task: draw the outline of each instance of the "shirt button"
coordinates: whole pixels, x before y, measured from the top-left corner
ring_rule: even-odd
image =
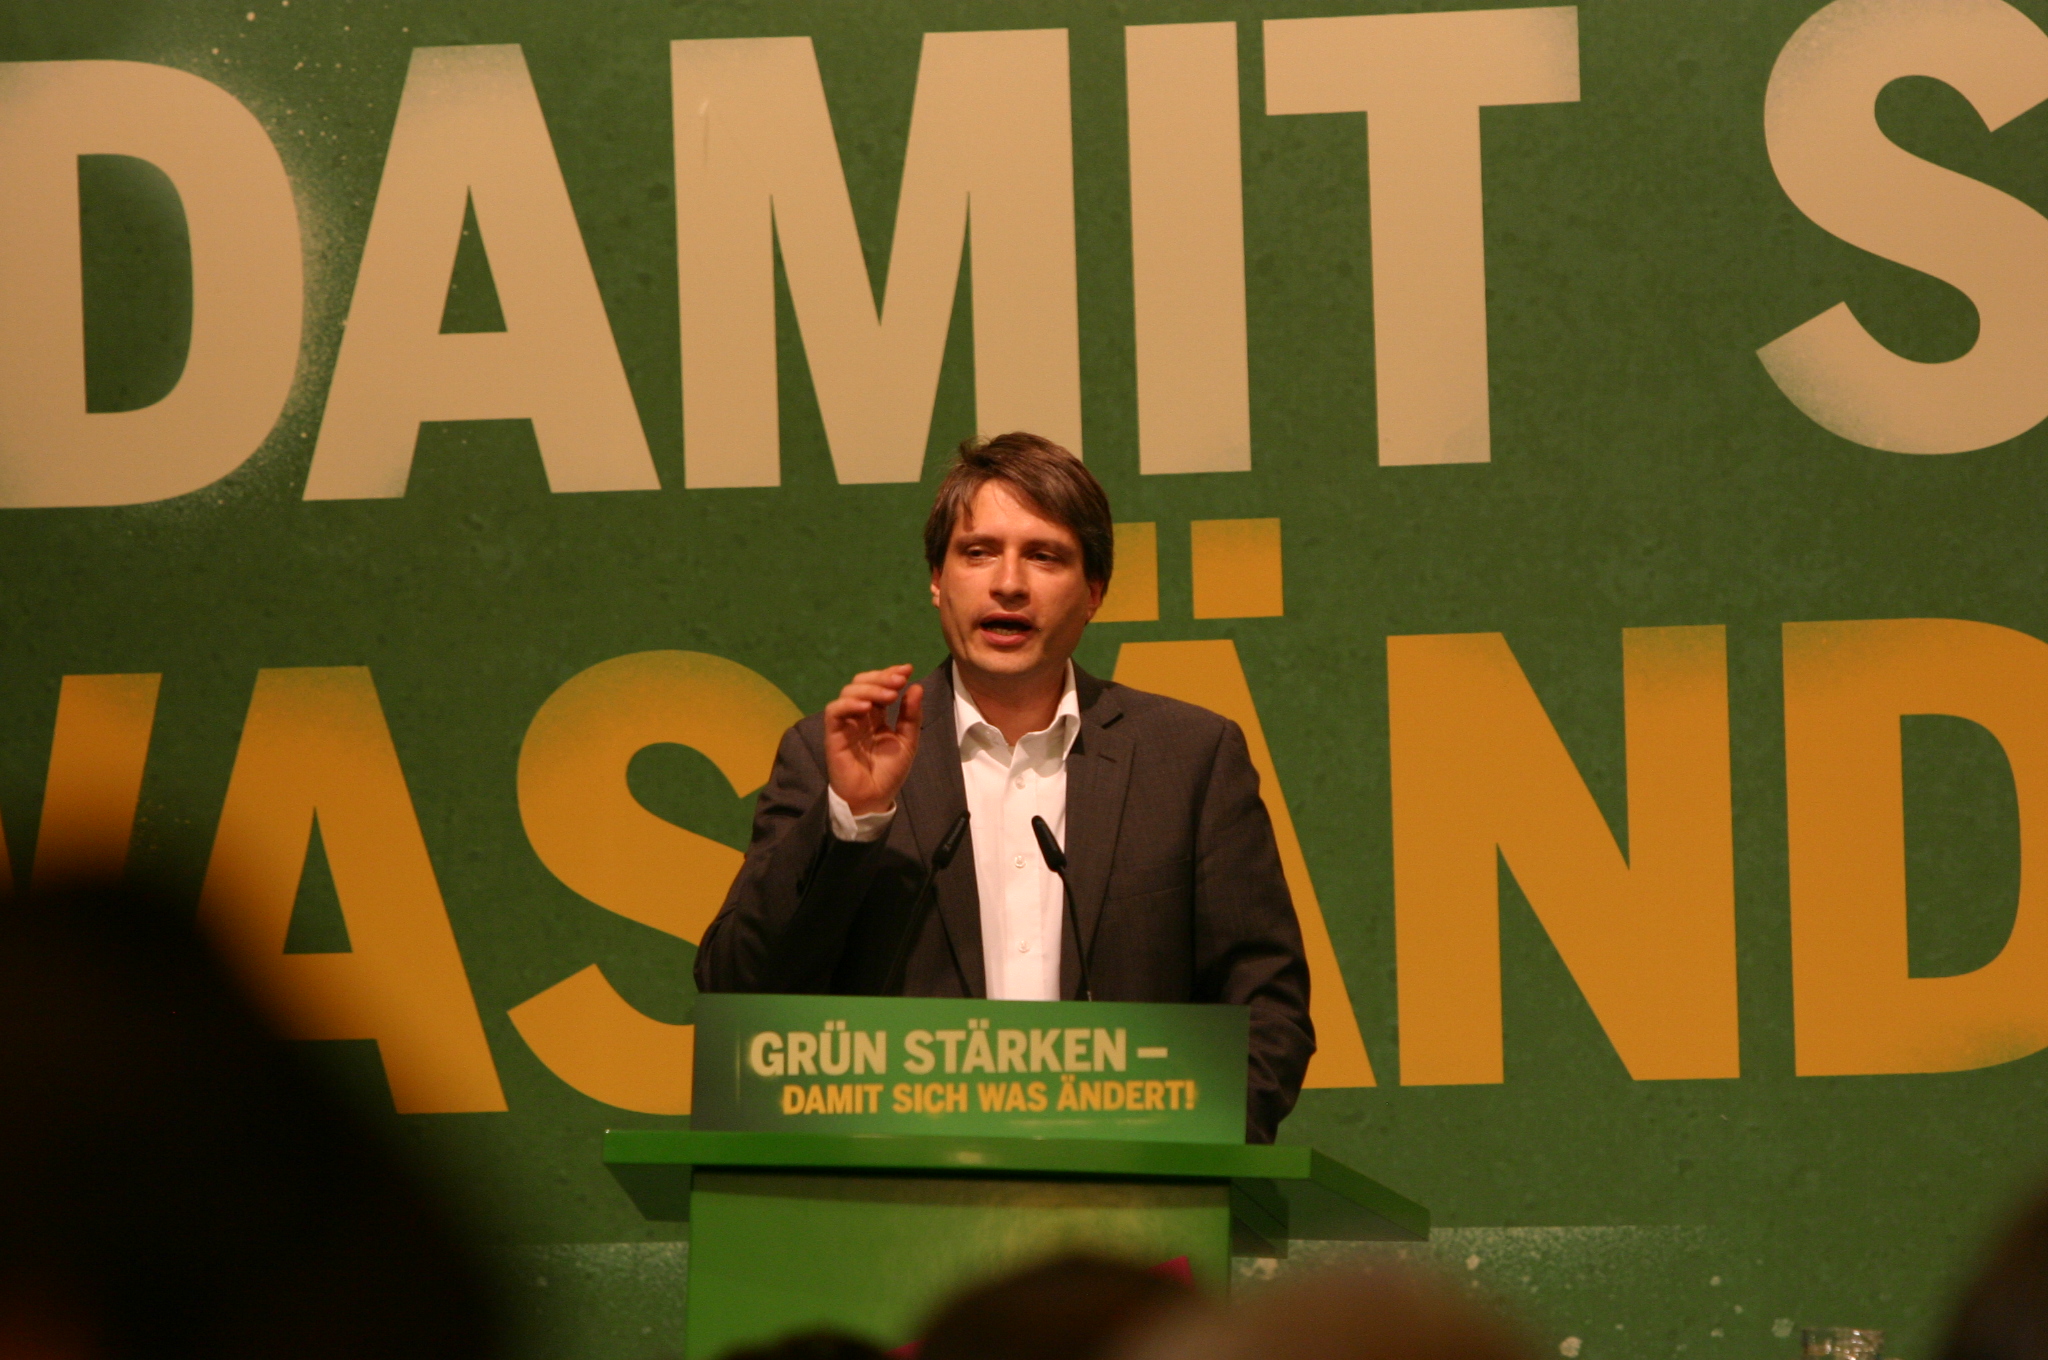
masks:
[[[1022,777],[1018,777],[1014,782],[1014,787],[1020,790],[1024,789],[1026,785],[1026,780]]]
[[[1013,858],[1013,866],[1018,869],[1024,868],[1026,862],[1024,856],[1018,855]]]
[[[1020,954],[1029,954],[1031,946],[1028,942],[1021,942],[1017,945],[1017,949]]]

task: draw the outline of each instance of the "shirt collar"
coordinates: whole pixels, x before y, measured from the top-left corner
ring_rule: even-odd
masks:
[[[984,718],[965,686],[959,683],[956,675],[954,687],[955,736],[963,759],[969,758],[975,745],[1003,747],[1005,743],[1001,732]],[[1044,731],[1052,735],[1049,743],[1057,758],[1063,760],[1077,737],[1081,721],[1074,665],[1070,659],[1065,666],[1062,693],[1052,721]]]

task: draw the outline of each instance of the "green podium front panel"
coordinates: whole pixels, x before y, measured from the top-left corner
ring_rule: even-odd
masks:
[[[609,1131],[604,1158],[614,1177],[648,1218],[692,1223],[686,1355],[703,1360],[800,1330],[831,1326],[892,1347],[914,1340],[934,1306],[961,1287],[1062,1250],[1091,1250],[1150,1266],[1185,1258],[1196,1281],[1223,1290],[1233,1238],[1260,1252],[1283,1249],[1289,1237],[1416,1240],[1428,1236],[1427,1210],[1309,1148],[1243,1143],[1248,1013],[1243,1007],[862,997],[705,995],[697,1000],[692,1129]]]
[[[664,1129],[610,1131],[605,1140],[606,1166],[649,1219],[692,1221],[687,1355],[707,1358],[804,1327],[837,1325],[892,1346],[911,1339],[932,1305],[954,1288],[1056,1250],[1083,1247],[1151,1265],[1186,1256],[1198,1282],[1221,1289],[1232,1237],[1284,1252],[1287,1239],[1424,1240],[1429,1232],[1427,1209],[1308,1147],[1041,1138],[815,1134]]]
[[[692,1189],[687,1355],[709,1359],[738,1345],[817,1325],[845,1329],[892,1347],[914,1339],[933,1306],[958,1288],[1065,1248],[1107,1252],[1146,1266],[1185,1256],[1202,1285],[1220,1291],[1227,1282],[1231,1192],[1225,1183],[1128,1182],[783,1173],[697,1170]]]

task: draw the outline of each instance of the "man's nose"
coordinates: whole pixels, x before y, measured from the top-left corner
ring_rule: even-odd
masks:
[[[1028,580],[1021,555],[1015,554],[1003,554],[990,588],[996,595],[1008,598],[1028,594]]]

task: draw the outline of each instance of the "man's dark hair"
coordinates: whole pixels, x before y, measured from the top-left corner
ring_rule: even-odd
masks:
[[[935,572],[943,565],[954,527],[982,486],[994,481],[1006,484],[1030,507],[1074,533],[1082,548],[1084,575],[1089,582],[1107,585],[1113,571],[1114,531],[1108,498],[1102,487],[1076,455],[1047,439],[1023,431],[963,442],[938,489],[924,533],[927,562]]]

